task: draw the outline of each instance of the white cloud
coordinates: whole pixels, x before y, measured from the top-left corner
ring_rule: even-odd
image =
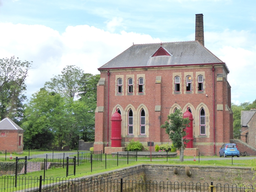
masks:
[[[107,28],[110,32],[114,32],[116,28],[117,27],[122,26],[122,23],[123,19],[122,18],[114,17],[111,21],[107,22]]]
[[[50,80],[55,75],[59,74],[66,65],[75,65],[83,69],[85,73],[99,74],[97,68],[104,64],[134,43],[139,43],[160,42],[160,39],[154,39],[148,35],[133,33],[128,33],[123,31],[120,33],[113,33],[86,25],[72,26],[67,27],[64,33],[62,34],[50,28],[39,25],[28,25],[4,23],[0,23],[0,27],[2,30],[0,32],[0,58],[7,57],[14,55],[23,60],[33,61],[33,66],[29,72],[29,76],[26,82],[27,84],[27,93],[29,97],[43,86],[45,82]]]

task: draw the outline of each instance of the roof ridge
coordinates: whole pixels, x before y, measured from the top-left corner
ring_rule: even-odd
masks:
[[[178,41],[170,42],[172,41],[168,42],[170,41],[166,42],[154,43],[144,43],[134,44],[131,46],[140,45],[155,45],[159,44],[160,46],[164,44],[173,43],[179,43],[192,42],[196,42],[194,41],[190,40],[192,41]]]

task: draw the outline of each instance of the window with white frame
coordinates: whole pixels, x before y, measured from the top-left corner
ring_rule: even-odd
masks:
[[[133,80],[134,79],[130,78],[128,80],[128,93],[133,93]]]
[[[140,131],[141,135],[145,135],[145,112],[143,108],[140,113]]]
[[[122,79],[120,78],[119,78],[117,80],[117,93],[120,94],[122,93],[122,85],[123,87],[122,83]]]
[[[201,107],[200,114],[200,135],[205,135],[206,133],[206,124],[205,121],[206,123],[205,118],[205,110],[202,108]]]
[[[179,76],[175,76],[175,92],[180,92],[180,77]]]
[[[144,91],[144,80],[141,76],[139,79],[138,86],[138,91],[139,93],[143,93]]]
[[[189,92],[192,90],[192,82],[191,84],[192,80],[191,76],[186,76],[186,91]]]
[[[203,77],[204,76],[200,75],[198,77],[198,91],[203,91]]]
[[[131,135],[133,134],[133,111],[130,109],[128,113],[128,134]]]

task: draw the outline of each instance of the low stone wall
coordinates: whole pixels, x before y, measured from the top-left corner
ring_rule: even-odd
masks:
[[[120,183],[120,179],[127,180],[131,180],[131,185],[127,185],[128,187],[124,190],[129,190],[129,187],[134,189],[134,185],[132,185],[132,181],[136,181],[136,183],[148,181],[150,180],[156,182],[173,182],[171,183],[177,182],[181,183],[183,182],[187,183],[191,182],[204,184],[205,183],[223,184],[228,183],[230,187],[233,184],[238,186],[241,185],[251,184],[252,185],[254,181],[252,179],[255,173],[251,168],[243,167],[226,167],[204,166],[194,166],[172,165],[161,165],[143,164],[141,165],[133,166],[103,173],[90,176],[83,177],[72,180],[66,181],[56,184],[58,188],[63,190],[70,189],[78,189],[81,191],[89,191],[93,189],[93,191],[119,191]],[[50,185],[43,187],[45,191],[50,191],[55,189],[54,183]],[[37,191],[37,189],[32,189],[26,191]]]

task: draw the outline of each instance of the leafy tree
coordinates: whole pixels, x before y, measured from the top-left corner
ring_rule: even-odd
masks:
[[[73,65],[69,65],[62,70],[60,75],[58,75],[51,79],[51,81],[45,83],[44,88],[45,86],[45,89],[51,92],[54,92],[66,97],[69,97],[74,99],[75,95],[79,92],[80,87],[81,87],[79,83],[84,74],[82,69],[81,69],[78,67]]]
[[[168,134],[170,139],[172,140],[174,147],[180,150],[180,161],[183,162],[184,160],[184,150],[186,146],[183,142],[187,143],[189,141],[183,138],[187,135],[186,134],[185,128],[190,125],[189,124],[190,120],[187,118],[183,118],[181,111],[178,108],[175,112],[169,115],[166,122],[161,127],[161,128],[165,128],[166,133]]]
[[[13,56],[14,57],[8,58],[0,59],[0,110],[0,119],[2,119],[8,116],[8,117],[13,119],[18,123],[20,119],[23,115],[23,106],[22,102],[26,99],[25,95],[23,94],[26,89],[25,80],[28,74],[28,71],[31,65],[31,63],[27,61],[23,61],[23,62],[17,59]]]

